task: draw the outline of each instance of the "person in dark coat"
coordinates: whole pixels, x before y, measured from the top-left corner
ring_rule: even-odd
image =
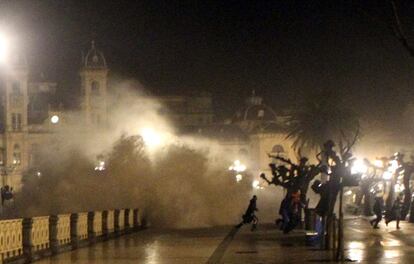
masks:
[[[379,228],[378,225],[382,218],[384,203],[383,198],[379,196],[375,198],[375,203],[373,209],[374,213],[376,216],[376,218],[370,221],[370,224],[374,227],[372,228],[377,229]]]
[[[397,229],[400,229],[399,222],[400,224],[401,217],[402,203],[402,199],[400,195],[398,195],[391,209],[392,218],[386,220],[386,224],[388,227],[388,223],[394,220],[396,221],[396,225]]]
[[[257,197],[255,194],[250,201],[249,204],[249,205],[244,215],[242,216],[243,220],[243,221],[235,227],[240,228],[243,224],[247,224],[252,223],[252,225],[251,230],[254,231],[257,227],[258,219],[256,215],[255,214],[256,211],[258,211],[257,204],[256,206]]]

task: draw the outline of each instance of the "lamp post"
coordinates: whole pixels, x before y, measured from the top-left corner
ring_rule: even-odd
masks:
[[[229,167],[229,171],[232,171],[235,175],[236,181],[239,182],[243,179],[243,177],[242,173],[246,170],[246,166],[242,163],[241,164],[240,160],[235,160],[231,166]]]

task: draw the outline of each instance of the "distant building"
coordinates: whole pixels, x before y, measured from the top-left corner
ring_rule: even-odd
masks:
[[[193,133],[216,140],[223,146],[227,155],[234,157],[234,160],[239,160],[246,164],[250,172],[257,178],[261,172],[266,172],[270,175],[269,163],[276,161],[272,158],[269,158],[268,154],[282,156],[290,158],[295,162],[295,155],[291,148],[292,142],[286,138],[287,134],[287,124],[286,115],[278,114],[270,107],[263,103],[262,97],[256,95],[254,90],[252,94],[246,101],[245,106],[236,112],[233,117],[226,121],[197,128]]]
[[[37,78],[31,77],[26,59],[22,56],[16,56],[9,61],[7,69],[1,71],[0,82],[0,131],[1,135],[0,146],[0,168],[2,175],[2,185],[10,185],[16,189],[20,188],[22,175],[24,171],[37,166],[40,146],[51,143],[60,121],[66,121],[67,111],[60,102],[56,101],[57,83],[48,81],[41,76]],[[278,115],[268,106],[263,103],[262,98],[254,94],[246,100],[246,106],[236,112],[234,116],[225,122],[215,122],[211,97],[207,92],[189,95],[151,96],[143,97],[142,100],[155,100],[161,104],[160,114],[172,121],[178,128],[180,133],[187,133],[205,136],[216,140],[221,144],[228,154],[249,164],[249,169],[255,174],[268,170],[268,164],[271,160],[266,154],[271,153],[291,157],[290,144],[286,139],[286,123],[283,117]],[[105,128],[108,120],[108,67],[105,57],[102,52],[98,50],[92,41],[90,49],[82,59],[79,73],[80,77],[80,102],[79,109],[83,117],[82,126],[86,127]]]

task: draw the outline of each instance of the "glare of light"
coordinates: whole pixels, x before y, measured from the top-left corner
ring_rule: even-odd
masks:
[[[95,166],[95,171],[101,171],[105,170],[105,161],[99,161],[96,167]]]
[[[139,133],[143,140],[146,145],[150,147],[156,147],[162,144],[162,139],[161,135],[151,128],[144,128],[142,129],[141,129],[140,133]]]
[[[390,247],[401,246],[401,242],[397,240],[393,239],[389,239],[391,240],[386,240],[381,243],[383,246]]]
[[[374,161],[374,166],[381,168],[385,167],[384,166],[384,162],[382,160],[378,159],[377,159],[375,160]]]
[[[0,63],[4,63],[6,60],[7,55],[8,57],[9,43],[8,39],[4,34],[0,33]]]
[[[389,171],[385,171],[382,176],[384,180],[390,180],[392,178],[393,174],[393,172]]]
[[[40,171],[37,171],[36,174],[38,178],[39,176],[39,179],[42,175]]]
[[[242,180],[243,176],[241,174],[237,174],[236,177],[236,181],[239,182]]]
[[[363,160],[359,159],[353,163],[353,164],[351,168],[351,173],[353,174],[360,173],[365,174],[368,170],[368,168]]]
[[[392,160],[390,163],[389,170],[395,172],[399,167],[398,161],[396,160]]]
[[[361,249],[365,248],[365,247],[364,243],[357,241],[353,241],[349,243],[349,248],[352,249]]]
[[[258,180],[254,180],[252,183],[252,187],[256,189],[260,189],[260,184]]]
[[[405,187],[404,189],[404,185],[400,184],[396,183],[398,184],[395,184],[394,188],[394,192],[396,193],[400,193],[400,192],[404,191]]]
[[[377,186],[381,191],[383,188],[383,184],[382,183],[378,183]]]
[[[54,115],[50,118],[51,123],[56,124],[58,123],[60,118],[58,117],[60,116]]]
[[[399,250],[395,250],[396,249],[392,250],[384,250],[384,257],[388,259],[391,258],[396,258],[401,256],[401,252]]]
[[[230,171],[235,171],[239,173],[240,172],[244,172],[246,170],[246,166],[239,161],[241,160],[235,160],[231,166],[229,168]]]
[[[349,258],[356,261],[361,261],[363,256],[365,245],[361,242],[354,241],[350,242],[348,246],[349,248]]]
[[[347,191],[343,194],[347,196],[352,194],[352,191],[350,190]]]

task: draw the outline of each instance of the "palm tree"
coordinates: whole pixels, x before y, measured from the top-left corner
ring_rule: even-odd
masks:
[[[322,145],[328,140],[339,142],[340,152],[343,161],[345,154],[347,155],[359,134],[359,121],[357,115],[350,108],[346,107],[342,98],[332,90],[323,89],[305,97],[299,104],[292,113],[289,119],[289,132],[287,138],[293,139],[293,148],[318,151],[322,149]],[[342,201],[343,188],[341,186],[340,191],[340,215],[338,235],[339,245],[337,254],[337,258],[344,259],[343,240],[343,224]],[[323,218],[323,228],[331,226],[332,219],[332,212],[327,215],[328,219]],[[329,247],[329,238],[332,232],[331,228],[327,228],[327,234],[325,247]],[[331,203],[330,208],[335,203],[336,195]],[[351,143],[349,139],[353,137],[355,140]],[[348,148],[343,148],[344,142]],[[338,175],[342,177],[345,175]]]
[[[297,149],[314,150],[319,151],[323,143],[330,139],[336,142],[341,142],[346,141],[354,135],[359,128],[359,121],[355,112],[345,106],[341,97],[336,94],[331,90],[324,89],[313,93],[307,96],[296,106],[288,121],[289,125],[287,138],[293,139],[293,143],[292,148]]]

